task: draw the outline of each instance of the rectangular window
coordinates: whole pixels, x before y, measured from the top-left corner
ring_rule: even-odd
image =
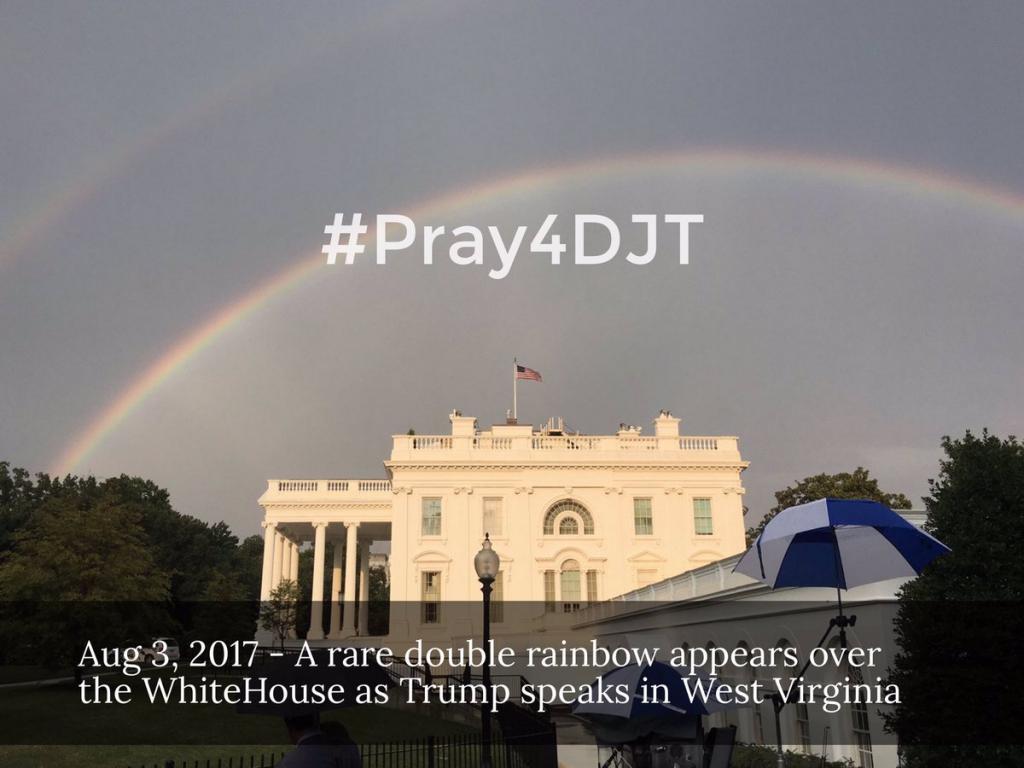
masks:
[[[857,763],[860,768],[873,768],[874,764],[870,730],[869,712],[866,704],[860,702],[851,705],[852,725],[857,751]],[[863,683],[863,677],[858,669],[850,669],[850,682],[856,685]]]
[[[808,707],[807,703],[797,702],[795,711],[799,742],[802,751],[806,754],[811,754],[810,721]]]
[[[579,610],[581,602],[580,570],[574,570],[566,569],[561,571],[561,595],[562,611],[565,613],[572,613]]]
[[[713,523],[710,498],[696,498],[693,500],[694,522],[694,527],[696,535],[713,535]]]
[[[502,498],[485,498],[483,501],[483,532],[490,535],[492,538],[503,536]]]
[[[551,613],[555,611],[556,598],[555,589],[555,570],[546,570],[544,573],[544,589],[545,611]]]
[[[765,741],[764,702],[754,705],[754,743],[762,745]]]
[[[595,570],[589,570],[586,572],[587,594],[587,602],[594,603],[599,600],[598,593],[598,572]]]
[[[492,593],[490,599],[490,615],[492,623],[502,623],[504,618],[503,607],[503,573],[499,571],[496,575],[494,582],[492,584]]]
[[[422,517],[421,534],[424,536],[441,536],[441,516],[442,514],[440,498],[422,498]]]
[[[430,571],[421,573],[421,624],[440,624],[441,578],[441,573],[436,571]]]
[[[765,737],[766,707],[772,707],[766,698],[761,704],[754,704],[754,744],[763,745],[766,743]],[[766,681],[763,686],[768,687],[768,683]]]
[[[653,524],[652,501],[650,498],[634,498],[634,519],[635,535],[640,536],[648,536],[653,535]]]

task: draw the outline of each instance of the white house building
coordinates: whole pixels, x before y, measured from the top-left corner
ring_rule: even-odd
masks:
[[[265,545],[262,580],[263,600],[283,578],[296,579],[299,548],[312,541],[314,568],[310,639],[323,639],[324,604],[352,606],[353,610],[331,610],[327,639],[366,635],[366,612],[355,607],[366,600],[371,543],[388,542],[392,606],[417,604],[417,615],[393,607],[390,634],[397,637],[424,636],[435,624],[437,632],[462,633],[441,620],[441,604],[479,599],[479,586],[472,563],[486,532],[503,563],[495,587],[495,600],[533,602],[542,610],[570,613],[584,605],[638,588],[744,551],[744,532],[741,473],[746,467],[735,436],[680,436],[679,419],[664,411],[655,419],[653,436],[624,425],[609,435],[569,434],[556,422],[543,429],[511,422],[480,430],[476,418],[451,413],[451,432],[443,435],[395,435],[383,479],[273,479],[259,501],[264,510]],[[329,594],[323,594],[324,568],[332,568]],[[332,562],[326,562],[327,542],[334,543]]]
[[[664,411],[655,419],[653,436],[625,425],[612,435],[571,434],[554,422],[541,429],[511,422],[480,430],[475,419],[456,412],[451,413],[449,435],[395,435],[382,479],[273,479],[259,501],[265,512],[262,599],[284,578],[297,579],[299,548],[312,543],[314,567],[310,640],[367,637],[366,610],[369,567],[387,566],[391,605],[389,647],[417,638],[433,642],[480,636],[480,591],[472,560],[487,533],[502,561],[493,596],[498,603],[516,601],[516,618],[494,628],[513,647],[531,643],[543,632],[543,644],[599,642],[602,647],[795,647],[803,660],[836,610],[832,589],[773,590],[731,570],[745,548],[741,474],[746,467],[735,436],[680,436],[679,419]],[[782,711],[782,740],[789,749],[874,768],[898,765],[893,737],[884,735],[882,707],[853,705],[831,715],[814,706],[791,705]],[[849,630],[851,647],[880,647],[889,660],[897,650],[891,622],[894,596],[904,579],[850,589],[844,599],[861,620]],[[709,725],[733,724],[742,743],[775,744],[775,713],[769,704],[716,714]],[[561,746],[558,758],[567,765],[594,765],[593,747]],[[550,678],[581,683],[590,670],[548,670]],[[737,683],[751,674],[747,669],[725,670],[722,676]],[[904,513],[917,526],[924,522],[923,513]],[[331,568],[330,590],[323,594],[324,574]],[[325,607],[331,617],[323,632]]]

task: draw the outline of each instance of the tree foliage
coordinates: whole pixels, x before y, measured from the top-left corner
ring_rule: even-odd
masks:
[[[298,583],[289,579],[284,579],[270,592],[269,599],[261,605],[260,614],[260,624],[261,628],[270,632],[277,638],[282,649],[286,640],[295,631],[298,618],[298,611],[300,595]]]
[[[98,600],[161,601],[169,597],[169,576],[157,564],[147,545],[138,513],[111,494],[104,494],[94,501],[83,502],[70,496],[55,497],[44,501],[24,526],[11,535],[11,548],[0,564],[0,599],[9,600],[94,601]]]
[[[368,590],[368,630],[371,635],[386,635],[389,630],[389,611],[390,607],[389,586],[386,567],[381,566],[369,567]]]
[[[985,432],[978,437],[969,432],[959,439],[943,438],[944,457],[938,478],[930,482],[930,495],[926,500],[928,531],[952,549],[952,553],[933,561],[919,577],[902,588],[895,632],[901,651],[895,658],[890,680],[900,685],[902,701],[887,718],[887,726],[898,734],[908,766],[945,765],[980,766],[1024,764],[1024,748],[1006,744],[1019,735],[1020,696],[1024,680],[1018,648],[1024,623],[1021,601],[1024,594],[1024,448],[1014,437],[1002,440]],[[958,746],[949,746],[951,733]]]
[[[143,478],[123,476],[100,480],[90,477],[51,478],[0,462],[0,599],[6,601],[1,609],[12,614],[3,626],[18,626],[18,637],[7,638],[0,655],[9,658],[23,650],[35,661],[65,664],[69,659],[64,640],[87,636],[97,641],[110,634],[112,642],[146,641],[151,634],[251,636],[255,630],[262,564],[262,538],[253,536],[240,544],[224,522],[210,524],[175,511],[166,490]]]
[[[823,498],[852,499],[867,499],[880,502],[894,509],[908,509],[912,506],[910,500],[901,493],[891,493],[880,490],[877,479],[871,477],[869,471],[861,466],[853,471],[833,474],[823,473],[805,478],[786,488],[775,493],[776,504],[762,519],[758,524],[747,530],[747,538],[748,546],[756,539],[768,522],[784,509]]]
[[[169,594],[169,575],[158,567],[146,544],[138,513],[111,493],[103,493],[94,499],[63,493],[42,500],[22,526],[9,534],[8,549],[0,559],[0,596],[5,614],[3,626],[5,652],[12,660],[54,666],[73,665],[84,642],[120,644],[162,618]]]

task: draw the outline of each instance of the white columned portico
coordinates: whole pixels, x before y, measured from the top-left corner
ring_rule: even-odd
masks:
[[[359,601],[358,632],[361,637],[369,634],[368,623],[369,579],[369,541],[362,541],[359,546]]]
[[[332,577],[331,581],[330,602],[331,607],[328,639],[338,639],[341,635],[341,605],[343,550],[341,542],[335,542],[333,550]]]
[[[325,559],[327,522],[317,522],[313,524],[315,533],[314,540],[314,559],[312,579],[311,610],[310,628],[307,636],[311,639],[318,640],[324,639],[323,622],[323,590]]]
[[[264,547],[261,580],[261,601],[268,601],[272,587],[271,583],[273,574],[273,569],[274,555],[276,540],[276,523],[270,522],[263,522],[264,534]]]
[[[288,578],[297,584],[298,582],[299,562],[300,546],[298,542],[290,541],[291,551],[290,570],[289,568]]]
[[[344,623],[342,629],[342,636],[356,635],[357,630],[355,619],[356,583],[356,569],[358,533],[359,523],[351,522],[344,523],[346,530],[345,567],[344,592]]]

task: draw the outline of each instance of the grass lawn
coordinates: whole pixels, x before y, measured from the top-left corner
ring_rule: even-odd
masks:
[[[0,684],[17,683],[61,677],[66,677],[71,674],[71,670],[55,671],[42,666],[2,665],[0,669]]]
[[[237,715],[231,707],[210,705],[163,705],[141,700],[125,705],[84,706],[80,703],[77,689],[71,683],[42,688],[0,690],[0,764],[6,768],[122,768],[157,765],[162,768],[165,760],[174,759],[177,767],[183,759],[216,765],[218,759],[233,756],[237,767],[239,756],[255,755],[258,766],[260,753],[282,752],[287,738],[282,721],[276,716]],[[341,721],[358,743],[390,742],[469,732],[468,726],[389,706],[358,706],[326,712],[323,719]],[[63,743],[97,741],[96,734],[126,734],[126,740],[142,746],[2,746],[17,742],[41,743],[53,739],[55,732]],[[182,745],[152,746],[176,741]],[[226,740],[234,744],[255,746],[225,746]]]

